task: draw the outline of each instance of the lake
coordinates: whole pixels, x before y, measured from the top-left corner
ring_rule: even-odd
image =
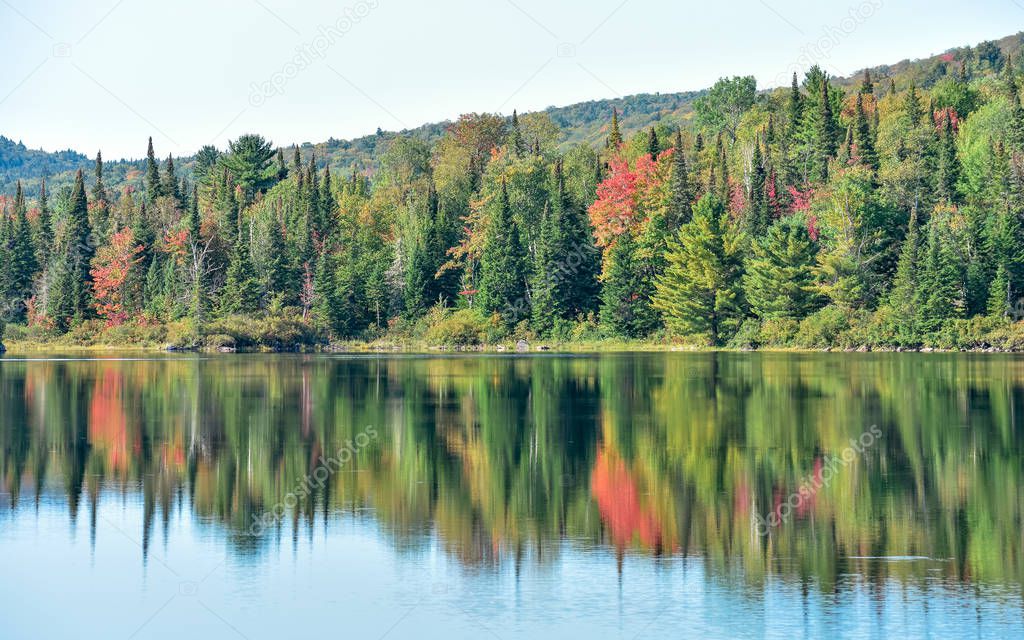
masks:
[[[1006,355],[677,353],[513,356],[270,355],[0,359],[0,638],[269,638],[323,635],[352,638],[620,638],[1021,637],[1024,633],[1024,456],[1024,358]]]

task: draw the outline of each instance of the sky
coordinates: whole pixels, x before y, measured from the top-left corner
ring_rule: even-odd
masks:
[[[190,155],[205,143],[224,148],[230,139],[254,131],[281,145],[352,137],[450,119],[467,112],[522,112],[644,92],[671,92],[706,88],[725,75],[754,75],[760,88],[788,84],[790,75],[817,63],[834,75],[849,75],[865,67],[922,57],[1024,30],[1024,0],[853,0],[847,1],[803,0],[333,0],[0,0],[0,134],[49,151],[71,148],[90,155],[101,149],[106,159],[142,157],[151,135],[158,155]]]

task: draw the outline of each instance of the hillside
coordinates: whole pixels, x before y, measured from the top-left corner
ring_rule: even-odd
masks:
[[[693,101],[704,91],[691,91],[665,94],[640,94],[614,99],[595,100],[561,107],[550,107],[543,110],[561,130],[560,146],[564,150],[581,143],[597,147],[603,143],[612,107],[619,111],[622,131],[627,136],[658,122],[670,126],[683,123],[690,114]],[[987,71],[986,60],[997,58],[996,51],[1016,56],[1018,65],[1022,62],[1017,53],[1024,42],[1024,32],[972,46],[956,47],[924,59],[901,61],[867,68],[880,85],[892,78],[900,88],[913,84],[926,90],[943,78],[955,74],[963,61],[968,79]],[[93,158],[71,150],[52,153],[28,148],[24,145],[0,136],[0,194],[13,194],[17,180],[22,180],[29,194],[36,194],[41,176],[48,176],[52,191],[73,183],[73,174],[79,168],[88,170],[92,166]],[[326,157],[332,169],[344,174],[353,167],[372,170],[379,154],[395,136],[411,136],[432,143],[443,135],[451,121],[443,121],[398,132],[384,131],[350,140],[329,139],[322,143],[300,145],[305,152],[315,149],[320,158]],[[105,175],[109,186],[118,188],[126,182],[137,181],[144,165],[142,160],[105,162]],[[849,88],[858,81],[864,70],[859,70],[848,78],[834,78],[834,85]],[[190,176],[193,156],[176,159],[179,175]],[[293,146],[285,146],[286,155],[290,157]],[[146,144],[140,140],[140,152]]]

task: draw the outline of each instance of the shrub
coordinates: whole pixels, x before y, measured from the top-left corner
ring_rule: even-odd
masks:
[[[833,305],[829,305],[805,318],[800,324],[794,341],[796,345],[807,348],[823,348],[835,346],[848,346],[840,340],[840,336],[846,331],[850,329],[850,312]]]
[[[727,344],[727,348],[738,349],[753,349],[759,347],[759,342],[760,324],[755,318],[747,318],[740,326],[735,335],[731,338]]]
[[[435,316],[434,322],[426,331],[425,338],[430,344],[449,346],[464,346],[482,344],[490,329],[490,324],[475,311],[467,308],[453,312],[446,313],[441,317]]]
[[[757,340],[763,345],[769,346],[782,347],[791,345],[797,334],[799,327],[799,322],[795,320],[787,318],[764,319],[757,335]]]

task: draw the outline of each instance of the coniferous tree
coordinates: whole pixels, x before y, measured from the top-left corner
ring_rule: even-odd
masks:
[[[525,156],[527,152],[526,143],[523,136],[518,115],[515,109],[512,114],[509,136],[509,146],[516,158],[521,158]]]
[[[652,162],[657,160],[660,153],[660,143],[655,129],[652,125],[649,130],[648,137],[648,144],[647,151]]]
[[[146,193],[146,197],[151,203],[163,194],[162,189],[162,183],[159,172],[159,167],[155,157],[152,138],[149,136],[147,152],[145,181]]]
[[[957,204],[960,200],[957,186],[960,178],[961,171],[960,162],[957,156],[956,141],[951,119],[948,114],[944,119],[940,143],[939,172],[937,178],[936,191],[939,197],[951,204]]]
[[[966,306],[961,269],[950,237],[942,219],[933,217],[928,226],[929,231],[919,284],[920,289],[917,313],[918,324],[925,335],[933,334],[939,330],[947,320],[964,317]]]
[[[14,217],[11,222],[10,233],[8,240],[9,253],[6,259],[6,266],[10,273],[8,295],[11,302],[16,305],[17,313],[13,314],[18,320],[24,317],[23,301],[31,296],[31,286],[38,269],[35,247],[33,243],[31,227],[27,217],[27,208],[21,183],[18,181],[16,191]]]
[[[507,186],[504,180],[492,207],[492,217],[489,223],[480,260],[480,282],[478,298],[481,309],[488,314],[500,314],[507,320],[518,315],[517,310],[528,307],[526,284],[527,269],[518,226],[511,213]]]
[[[766,198],[765,188],[767,174],[763,159],[759,137],[755,137],[751,159],[750,176],[750,185],[747,195],[748,207],[744,221],[746,233],[752,238],[757,238],[766,232],[770,222],[770,215]]]
[[[618,113],[616,108],[613,108],[611,128],[610,133],[607,139],[606,147],[613,151],[617,151],[622,144],[623,140],[619,126]]]
[[[744,306],[741,284],[742,270],[739,239],[728,227],[727,214],[721,202],[713,196],[706,196],[698,202],[692,221],[680,229],[677,239],[670,244],[667,256],[668,269],[657,281],[654,306],[662,311],[667,326],[674,333],[699,339],[709,345],[723,345],[738,328],[743,318]]]
[[[808,234],[805,222],[798,216],[774,222],[765,236],[752,242],[750,255],[746,262],[743,283],[746,299],[753,314],[760,319],[801,320],[821,305],[815,287],[815,276],[814,267],[817,249]]]
[[[827,182],[829,174],[829,162],[835,156],[836,148],[836,125],[832,110],[829,89],[829,82],[827,76],[821,81],[821,90],[815,141],[815,177],[822,182]]]
[[[253,314],[260,308],[260,302],[263,292],[253,265],[248,234],[243,238],[239,238],[234,244],[227,270],[223,289],[220,294],[221,310],[222,314]]]
[[[38,202],[39,211],[34,230],[34,245],[36,249],[37,263],[41,269],[46,269],[49,263],[50,252],[53,241],[53,233],[51,213],[49,207],[46,178],[41,180]]]
[[[675,140],[674,154],[672,160],[672,171],[669,209],[666,228],[671,233],[675,233],[681,225],[688,223],[692,217],[692,197],[689,178],[689,172],[683,147],[681,130],[677,130]]]
[[[92,243],[91,230],[88,217],[88,205],[83,176],[80,169],[76,175],[67,214],[63,222],[61,235],[57,240],[56,265],[49,290],[47,312],[59,330],[65,331],[78,321],[85,319],[90,315],[91,288],[92,278],[89,266],[95,250]]]
[[[162,180],[161,193],[174,199],[180,206],[181,194],[179,190],[180,186],[177,177],[173,157],[169,155],[166,162],[164,175]]]
[[[921,254],[922,249],[920,240],[916,215],[912,214],[909,223],[908,231],[901,249],[894,280],[889,294],[889,305],[894,315],[896,340],[899,344],[915,345],[919,339],[919,329],[917,323],[917,313],[921,291],[919,283]]]
[[[652,281],[643,271],[637,243],[632,232],[628,231],[618,236],[608,251],[602,280],[600,320],[605,332],[611,335],[637,339],[646,337],[658,326],[657,310],[652,306],[651,299],[654,289]]]
[[[857,156],[860,163],[874,170],[878,170],[878,157],[875,150],[873,138],[863,104],[864,90],[856,96],[856,105],[854,131],[854,139],[857,150]],[[867,82],[871,82],[868,77]]]

